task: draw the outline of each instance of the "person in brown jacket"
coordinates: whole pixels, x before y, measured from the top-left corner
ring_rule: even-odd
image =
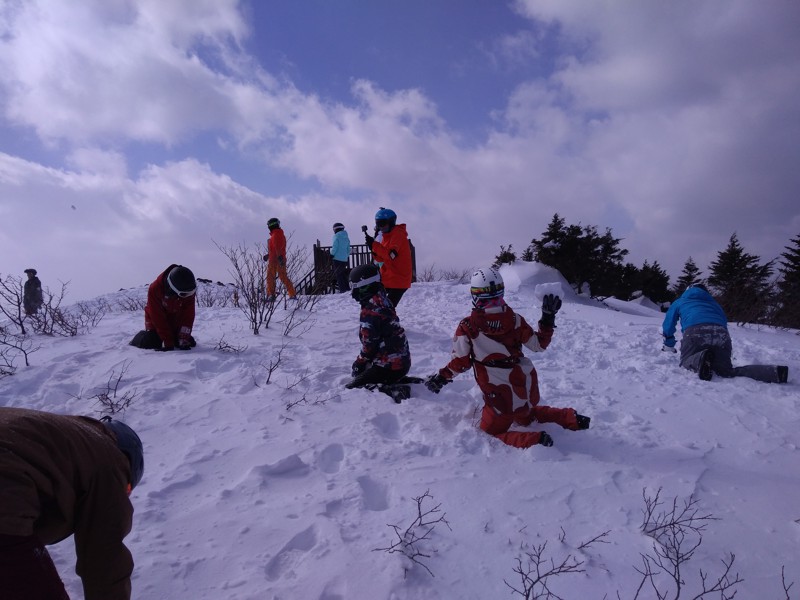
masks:
[[[0,407],[0,597],[4,600],[68,600],[68,595],[51,559],[44,546],[56,543],[73,534],[77,558],[76,573],[82,578],[85,600],[130,600],[133,558],[122,541],[131,530],[133,509],[128,496],[140,481],[144,469],[142,445],[136,433],[124,423],[105,417],[102,422],[89,417],[59,415],[27,409]]]

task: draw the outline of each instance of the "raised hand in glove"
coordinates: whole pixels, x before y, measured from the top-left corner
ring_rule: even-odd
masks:
[[[365,242],[370,249],[371,249],[373,244],[375,240],[374,237],[370,236],[366,231],[364,232],[365,236]]]
[[[425,380],[424,384],[426,388],[434,393],[438,394],[444,386],[451,382],[446,378],[438,373],[430,376]]]
[[[555,315],[562,306],[562,302],[559,296],[552,294],[546,294],[542,300],[542,315],[539,322],[541,326],[553,328],[555,321]]]

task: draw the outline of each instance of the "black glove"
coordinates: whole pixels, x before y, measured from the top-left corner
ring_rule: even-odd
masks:
[[[263,256],[263,261],[266,262],[269,260],[269,256],[270,255],[266,254],[264,255]]]
[[[352,364],[351,376],[354,378],[366,371],[370,364],[369,362],[362,362],[357,360]]]
[[[444,386],[451,382],[446,378],[438,373],[430,376],[425,380],[424,384],[426,388],[434,393],[438,394]]]
[[[281,256],[279,256],[277,260],[279,265],[282,267],[285,267],[285,257]]]
[[[185,344],[179,344],[177,347],[177,349],[182,350],[191,350],[191,346],[187,343]]]
[[[368,247],[371,249],[374,242],[375,241],[373,237],[371,236],[366,232],[365,233],[365,241]]]
[[[539,445],[546,446],[544,447],[549,447],[553,446],[553,440],[551,436],[546,432],[540,432]]]
[[[168,347],[166,347],[156,348],[156,351],[161,351],[163,352],[172,351],[176,349],[172,346]]]
[[[562,302],[559,296],[551,294],[546,294],[542,300],[542,315],[539,322],[541,326],[553,328],[555,320],[555,315],[561,307]]]

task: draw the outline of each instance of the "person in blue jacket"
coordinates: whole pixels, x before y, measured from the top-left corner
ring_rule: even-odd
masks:
[[[331,249],[330,251],[333,263],[333,269],[336,283],[339,293],[349,292],[348,269],[348,263],[350,252],[350,240],[343,224],[338,222],[333,225],[334,234]]]
[[[696,372],[701,380],[709,381],[714,373],[722,377],[744,376],[760,381],[774,383],[785,383],[788,378],[788,367],[775,365],[752,365],[733,367],[731,362],[732,344],[727,327],[727,318],[722,308],[702,284],[696,284],[686,289],[677,300],[673,302],[666,314],[662,326],[662,333],[664,337],[663,351],[675,352],[675,335],[677,322],[681,322],[682,335],[680,365],[685,368]]]

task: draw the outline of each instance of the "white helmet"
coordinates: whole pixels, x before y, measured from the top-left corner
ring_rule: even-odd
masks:
[[[504,291],[504,285],[503,280],[499,272],[492,267],[477,270],[472,276],[470,290],[473,300],[473,305],[480,300],[485,300],[503,297]]]

